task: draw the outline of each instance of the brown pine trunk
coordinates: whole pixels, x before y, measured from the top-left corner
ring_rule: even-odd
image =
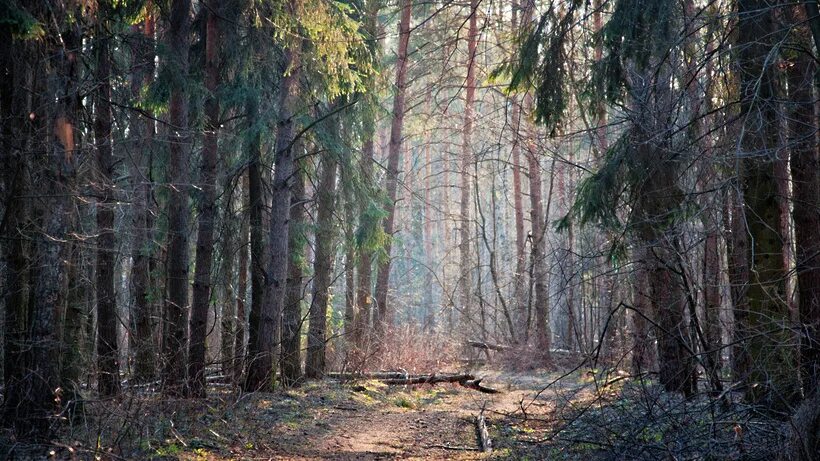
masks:
[[[185,380],[185,358],[187,327],[189,274],[188,235],[189,231],[188,160],[190,153],[190,141],[188,131],[188,94],[185,80],[188,74],[191,0],[171,0],[168,35],[169,61],[167,65],[179,75],[177,79],[173,78],[169,106],[169,154],[168,179],[170,183],[168,202],[167,280],[166,285],[167,298],[165,308],[165,337],[163,343],[165,359],[162,376],[164,392],[173,396],[182,394]]]
[[[403,125],[405,110],[405,103],[407,84],[407,57],[410,32],[410,24],[412,13],[412,0],[401,0],[402,7],[399,28],[399,37],[396,70],[396,86],[394,98],[386,177],[387,204],[386,209],[387,215],[383,223],[384,232],[392,238],[394,230],[395,206],[397,191],[398,168],[400,163]],[[374,313],[373,324],[376,342],[383,340],[389,319],[389,309],[387,303],[391,262],[389,258],[392,245],[389,239],[385,246],[384,250],[388,257],[384,263],[379,265],[375,290],[376,308]]]
[[[154,314],[150,298],[150,262],[151,256],[149,235],[151,222],[149,204],[151,193],[151,184],[147,177],[154,137],[153,121],[148,117],[134,115],[131,122],[132,142],[131,182],[133,189],[131,224],[133,228],[132,253],[132,267],[130,281],[134,330],[131,347],[134,355],[133,373],[135,382],[139,383],[148,382],[154,378],[156,357],[154,351],[155,346],[153,320]],[[154,63],[154,20],[150,4],[146,10],[146,17],[142,23],[132,27],[134,42],[131,49],[133,62],[132,66],[131,97],[138,101],[142,89],[153,81]]]
[[[741,159],[741,185],[745,202],[745,222],[750,236],[749,255],[751,277],[747,292],[749,315],[737,326],[749,357],[750,371],[743,381],[748,385],[746,396],[753,403],[764,404],[775,411],[787,409],[798,396],[797,373],[797,354],[791,344],[794,339],[789,326],[791,317],[786,301],[785,282],[787,271],[784,262],[780,204],[775,166],[779,142],[778,78],[770,58],[771,51],[779,39],[775,29],[775,13],[767,2],[760,0],[740,0],[738,4],[738,29],[740,77],[740,119],[744,124],[740,147],[743,155]]]
[[[23,197],[29,193],[30,187],[29,181],[31,166],[29,158],[25,154],[28,142],[26,116],[31,112],[24,89],[29,87],[32,70],[27,60],[33,51],[31,46],[21,45],[12,39],[10,28],[0,28],[0,50],[3,54],[0,60],[2,76],[0,80],[0,121],[2,125],[2,151],[0,162],[4,182],[3,197],[6,218],[0,233],[4,237],[10,237],[9,241],[0,246],[0,254],[5,265],[3,350],[4,354],[3,371],[4,382],[3,421],[9,425],[16,424],[20,415],[19,405],[24,396],[25,346],[30,289],[30,246],[25,231],[29,226],[31,206]]]
[[[233,354],[232,359],[233,379],[235,383],[239,383],[242,378],[247,327],[246,316],[246,302],[248,274],[248,265],[250,253],[249,228],[249,218],[242,215],[240,229],[238,267],[238,278],[236,294],[236,304]],[[248,203],[248,175],[244,174],[242,178],[242,203]]]
[[[513,286],[513,295],[516,319],[515,324],[519,330],[526,328],[527,309],[526,290],[526,256],[525,252],[526,240],[524,228],[523,195],[522,191],[521,174],[522,165],[520,156],[521,146],[521,107],[518,98],[514,95],[510,97],[511,106],[512,145],[511,149],[512,161],[513,189],[513,199],[515,230],[516,263]],[[519,6],[517,1],[513,1],[512,10],[512,29],[514,33],[518,33],[518,12]],[[518,341],[527,336],[524,334],[517,334]]]
[[[114,231],[114,208],[117,200],[114,196],[114,164],[111,133],[112,120],[111,103],[111,56],[109,32],[104,19],[109,12],[107,8],[102,8],[96,30],[95,47],[97,89],[94,102],[94,130],[99,178],[99,184],[96,222],[98,237],[97,241],[96,282],[98,337],[97,341],[98,379],[98,388],[101,396],[112,396],[118,394],[120,389],[118,339],[118,322],[116,308],[115,283],[115,273],[117,242]]]
[[[207,327],[209,304],[211,293],[211,271],[213,259],[214,234],[216,214],[216,172],[218,157],[218,133],[220,122],[220,106],[216,94],[219,84],[219,55],[220,43],[219,18],[221,7],[219,0],[211,0],[207,8],[205,48],[205,88],[208,92],[204,110],[206,119],[199,187],[201,191],[198,203],[199,217],[193,290],[193,299],[190,320],[190,336],[188,366],[188,392],[191,397],[204,398],[206,394],[205,372]]]
[[[275,369],[274,365],[277,347],[280,337],[281,317],[287,282],[287,272],[289,256],[289,242],[288,223],[290,215],[292,178],[295,169],[293,148],[294,134],[294,114],[297,96],[299,76],[300,46],[287,47],[283,52],[283,76],[279,87],[278,116],[279,122],[276,135],[274,175],[272,187],[271,217],[269,231],[270,258],[263,302],[256,329],[257,334],[249,352],[250,361],[248,371],[247,389],[268,390],[272,388]],[[292,0],[286,7],[291,14],[296,14],[297,7],[296,0]]]
[[[459,301],[461,312],[462,325],[468,328],[467,335],[472,321],[471,315],[472,293],[472,265],[470,251],[470,226],[471,182],[470,173],[473,161],[472,142],[474,104],[476,88],[476,54],[478,38],[478,31],[477,24],[479,0],[470,0],[470,13],[467,40],[467,73],[465,83],[465,103],[460,162],[460,200],[459,249]]]
[[[336,239],[333,213],[336,202],[336,179],[338,167],[338,162],[333,158],[333,154],[329,153],[322,160],[320,167],[321,171],[317,192],[317,207],[313,291],[309,315],[309,326],[305,373],[308,378],[317,379],[322,377],[325,371],[325,359],[327,315],[332,279],[333,264],[335,256],[335,243]],[[331,123],[335,125],[339,123],[335,118]],[[333,127],[332,132],[336,133],[338,129]]]
[[[798,52],[787,69],[790,109],[788,123],[793,199],[793,210],[796,250],[796,264],[799,304],[799,318],[803,330],[801,338],[801,363],[804,389],[816,389],[820,383],[820,239],[820,175],[820,163],[815,138],[817,122],[814,116],[812,81],[817,66],[808,52]],[[803,50],[811,49],[811,38],[805,23],[805,14],[800,7],[791,7],[791,20],[794,41],[798,42]]]
[[[248,152],[249,161],[248,172],[248,198],[250,239],[251,301],[248,324],[248,334],[247,353],[239,368],[247,368],[248,360],[253,357],[254,350],[257,339],[265,289],[268,255],[265,249],[267,245],[263,222],[265,206],[261,158],[261,135],[257,132],[249,139]],[[258,121],[259,113],[257,100],[252,95],[247,102],[248,126],[253,127]],[[244,388],[253,392],[253,386]],[[245,385],[249,385],[246,379]]]
[[[290,242],[290,257],[288,263],[288,276],[285,302],[283,308],[282,347],[281,359],[282,375],[282,383],[286,386],[293,386],[298,384],[302,378],[301,357],[301,339],[303,287],[303,261],[306,240],[305,235],[306,218],[305,199],[305,183],[306,175],[300,161],[300,167],[296,173],[292,191],[292,199],[293,203],[290,212],[289,234]],[[301,148],[296,150],[301,156]]]

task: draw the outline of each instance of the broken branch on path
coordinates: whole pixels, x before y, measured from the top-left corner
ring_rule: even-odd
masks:
[[[481,384],[482,378],[477,378],[473,375],[469,374],[440,374],[436,373],[423,375],[419,374],[412,375],[398,372],[375,372],[373,373],[357,373],[353,374],[339,373],[327,373],[328,377],[345,381],[349,380],[364,379],[372,379],[377,380],[384,384],[391,385],[415,385],[428,384],[432,385],[440,383],[457,383],[463,387],[475,390],[483,393],[494,394],[501,392],[498,390]]]
[[[502,352],[511,349],[511,347],[506,345],[489,343],[482,341],[475,340],[471,340],[466,343],[472,347],[485,350],[492,350]]]
[[[488,452],[492,451],[492,444],[487,427],[485,418],[482,410],[480,414],[476,418],[476,423],[478,436],[479,440],[479,444],[482,452]]]

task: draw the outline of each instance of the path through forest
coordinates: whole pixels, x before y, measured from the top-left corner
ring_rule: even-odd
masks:
[[[511,452],[499,438],[500,428],[495,425],[520,410],[521,403],[529,404],[535,398],[537,404],[528,406],[531,413],[545,412],[555,395],[554,389],[535,396],[556,378],[554,374],[545,372],[520,374],[496,372],[481,373],[487,384],[503,391],[498,394],[485,394],[456,385],[418,386],[384,386],[375,381],[346,385],[323,384],[300,391],[302,414],[294,417],[300,421],[285,421],[283,430],[272,432],[270,442],[263,442],[259,454],[274,459],[373,459],[494,459],[507,457]],[[475,421],[482,408],[487,419],[491,435],[498,448],[492,453],[480,453]],[[281,401],[270,401],[271,408],[289,404],[287,397]],[[310,403],[316,395],[326,406],[315,406]]]
[[[54,450],[56,459],[74,459],[77,453],[98,456],[101,451],[112,455],[113,459],[195,460],[267,460],[496,459],[518,459],[524,438],[538,438],[538,427],[520,425],[521,405],[524,401],[531,422],[545,414],[577,387],[570,378],[554,384],[556,372],[536,371],[517,373],[484,370],[475,374],[485,379],[482,384],[500,390],[499,394],[488,394],[454,384],[404,386],[384,384],[376,380],[343,382],[334,380],[310,381],[299,387],[267,393],[238,394],[212,386],[207,400],[169,400],[154,393],[130,393],[113,405],[109,402],[93,403],[85,410],[94,417],[72,425],[59,437],[67,443],[47,449]],[[475,420],[483,410],[494,446],[492,453],[480,452]]]

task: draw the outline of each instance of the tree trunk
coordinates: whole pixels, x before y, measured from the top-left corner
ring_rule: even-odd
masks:
[[[332,282],[333,263],[336,251],[336,234],[333,214],[336,203],[336,180],[338,165],[333,152],[326,151],[326,155],[322,159],[320,166],[321,170],[317,193],[317,207],[313,291],[309,315],[308,346],[306,360],[306,377],[314,379],[321,378],[325,371],[325,363],[327,312]],[[334,117],[328,122],[334,125],[328,131],[332,134],[334,141],[338,134],[338,128],[339,120]]]
[[[403,125],[405,110],[405,103],[407,84],[407,59],[412,11],[412,0],[401,0],[402,7],[399,28],[399,36],[396,69],[396,86],[393,105],[393,109],[386,176],[386,184],[387,198],[386,209],[387,215],[383,223],[384,233],[392,240],[394,230],[395,206],[397,191],[398,168],[400,163]],[[378,269],[375,293],[376,304],[373,321],[376,342],[383,341],[390,313],[387,303],[391,262],[389,256],[391,252],[392,243],[389,239],[383,249],[388,256],[387,260],[380,264]]]
[[[267,276],[266,272],[269,258],[265,249],[267,245],[263,222],[265,203],[263,187],[261,156],[261,135],[257,132],[252,135],[249,142],[248,149],[249,164],[248,169],[248,199],[250,235],[251,302],[248,325],[248,341],[246,358],[242,364],[242,368],[250,367],[248,361],[254,357],[257,339],[259,335],[259,327]],[[250,96],[247,102],[248,126],[253,127],[258,121],[259,113],[257,101],[254,96]],[[245,390],[254,391],[256,387],[246,387]],[[249,385],[246,379],[245,386]],[[251,368],[247,368],[248,374]]]
[[[153,319],[154,315],[150,298],[151,281],[150,276],[151,243],[149,237],[151,219],[148,202],[151,196],[151,184],[147,177],[154,138],[154,127],[152,119],[136,113],[131,119],[132,141],[131,183],[133,188],[132,203],[132,266],[130,282],[134,331],[131,347],[134,353],[133,380],[138,383],[147,382],[154,379],[156,363]],[[154,67],[154,19],[149,5],[145,19],[141,23],[132,27],[134,42],[131,49],[133,63],[132,67],[131,96],[137,101],[142,89],[150,84],[153,79]]]
[[[2,147],[0,168],[4,182],[3,196],[6,220],[0,234],[11,239],[0,247],[0,254],[5,265],[5,288],[2,292],[4,296],[3,373],[4,380],[3,421],[9,425],[18,421],[21,415],[19,406],[24,396],[25,361],[27,352],[25,346],[31,278],[30,264],[31,250],[26,232],[30,225],[31,204],[24,199],[30,190],[31,163],[27,151],[29,125],[25,116],[31,113],[24,88],[29,88],[33,70],[28,60],[34,51],[31,46],[13,41],[10,28],[0,28],[0,51],[3,55],[0,61],[2,76],[0,83],[0,120],[2,124]]]
[[[472,265],[470,255],[470,228],[471,182],[470,173],[473,161],[472,142],[474,104],[476,88],[476,54],[478,38],[478,31],[477,24],[479,0],[470,0],[470,13],[467,40],[467,73],[465,83],[465,103],[461,150],[460,203],[459,249],[460,273],[459,283],[460,305],[463,326],[469,328],[472,320],[471,315]]]
[[[794,339],[789,327],[790,313],[786,302],[785,281],[787,274],[783,254],[783,236],[781,232],[781,215],[775,166],[779,144],[779,112],[776,69],[770,59],[771,50],[779,40],[775,27],[775,14],[769,3],[761,0],[740,0],[738,4],[738,40],[740,45],[737,57],[740,68],[740,119],[744,124],[740,147],[741,185],[745,202],[745,221],[751,240],[749,260],[751,276],[747,292],[749,314],[737,325],[749,357],[750,370],[744,381],[747,386],[747,397],[750,402],[766,405],[774,411],[786,410],[798,395],[796,353],[790,345]]]
[[[101,397],[117,395],[120,389],[118,339],[118,321],[115,290],[115,272],[117,244],[114,227],[114,210],[117,200],[114,196],[114,161],[112,149],[111,127],[112,123],[111,100],[111,60],[110,37],[105,18],[109,13],[107,8],[103,7],[96,28],[95,47],[97,88],[94,103],[94,130],[99,178],[99,200],[97,204],[97,234],[96,286],[98,334],[97,344],[98,364],[98,387]]]
[[[799,318],[803,331],[801,337],[801,363],[804,390],[817,389],[820,384],[820,241],[818,237],[820,233],[820,165],[815,137],[817,124],[814,114],[812,85],[816,67],[811,54],[803,51],[796,54],[787,70],[790,110],[788,122],[793,201],[793,211],[796,251],[796,264],[799,304]],[[811,38],[805,23],[806,16],[800,7],[793,6],[791,10],[791,17],[793,40],[797,42],[802,50],[811,50]]]
[[[288,275],[286,296],[283,313],[282,344],[281,364],[282,368],[282,383],[286,386],[292,386],[298,384],[302,378],[301,351],[302,301],[304,297],[303,270],[306,239],[305,234],[306,230],[305,187],[306,172],[303,167],[304,162],[300,162],[300,167],[296,173],[292,193],[292,204],[290,212],[289,234],[290,242],[290,257],[288,263]],[[300,154],[302,149],[296,149]]]
[[[236,294],[236,305],[235,334],[232,360],[233,374],[232,372],[234,382],[239,383],[242,377],[243,369],[247,325],[246,318],[248,267],[250,253],[249,228],[249,218],[243,216],[240,228],[240,244],[238,262],[238,280]],[[249,202],[248,195],[248,174],[242,175],[242,202],[245,203]]]
[[[165,337],[163,343],[165,359],[162,376],[164,392],[172,396],[183,395],[185,379],[185,358],[187,327],[189,274],[188,235],[189,231],[188,160],[190,153],[190,140],[188,130],[188,95],[186,79],[188,74],[191,0],[171,0],[168,36],[169,59],[167,64],[179,77],[172,79],[169,107],[169,157],[168,175],[170,186],[168,201],[167,281],[166,286],[167,298],[165,308]]]
[[[294,115],[298,88],[301,46],[288,46],[283,52],[283,76],[280,84],[278,106],[278,126],[276,135],[274,177],[272,185],[273,196],[269,232],[270,258],[264,296],[258,321],[255,340],[249,352],[250,360],[248,371],[247,389],[266,390],[271,389],[275,372],[274,363],[280,336],[281,318],[287,283],[287,272],[289,257],[289,244],[288,223],[290,215],[292,178],[295,169],[293,152],[294,130]],[[291,14],[296,14],[296,0],[291,0],[286,7]]]
[[[213,259],[214,234],[216,214],[216,172],[218,157],[218,133],[220,122],[220,105],[216,94],[219,85],[220,33],[219,17],[221,9],[220,0],[212,0],[207,8],[205,48],[205,89],[209,92],[204,107],[206,120],[200,177],[199,218],[193,291],[193,298],[190,321],[190,336],[188,366],[188,392],[191,397],[204,398],[206,394],[205,372],[207,324],[211,292],[211,271]]]

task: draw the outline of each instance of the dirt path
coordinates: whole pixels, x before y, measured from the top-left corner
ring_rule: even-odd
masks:
[[[333,381],[310,382],[298,388],[268,393],[237,394],[227,388],[211,388],[208,400],[170,400],[154,393],[130,393],[115,401],[90,403],[85,407],[89,418],[67,426],[53,445],[15,448],[16,457],[26,460],[25,450],[49,452],[51,459],[228,460],[389,460],[396,459],[437,460],[516,459],[515,436],[520,435],[516,411],[525,403],[529,414],[547,409],[559,396],[552,390],[536,396],[557,375],[545,372],[515,374],[483,371],[475,373],[485,378],[483,384],[501,390],[501,394],[489,395],[454,384],[407,386],[388,386],[376,381],[341,383]],[[474,418],[483,410],[495,448],[492,453],[480,453]]]
[[[353,394],[345,401],[337,401],[326,410],[311,414],[314,419],[312,427],[299,426],[299,430],[292,431],[280,438],[274,459],[332,459],[344,460],[409,459],[495,459],[509,453],[503,450],[490,453],[480,453],[476,431],[475,418],[483,409],[494,434],[493,423],[520,408],[522,402],[530,403],[538,391],[554,378],[548,375],[484,373],[486,384],[503,390],[502,394],[488,395],[453,385],[402,387],[382,387]],[[549,401],[548,392],[538,400]]]

